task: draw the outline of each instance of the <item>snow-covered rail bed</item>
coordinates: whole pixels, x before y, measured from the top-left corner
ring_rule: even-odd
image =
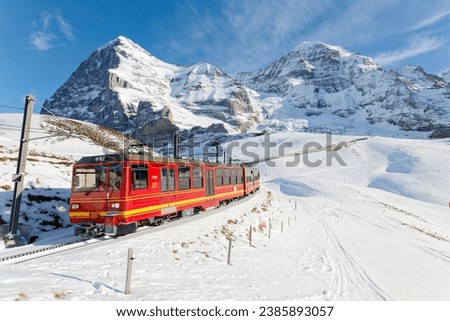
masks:
[[[139,228],[137,232],[124,236],[113,238],[106,236],[101,236],[97,238],[82,238],[73,235],[72,228],[66,229],[55,237],[46,239],[45,242],[41,242],[20,247],[7,249],[0,252],[0,265],[7,263],[19,263],[37,259],[60,253],[69,251],[73,252],[86,247],[105,246],[104,241],[108,241],[108,246],[112,246],[116,243],[138,238],[149,233],[156,233],[180,226],[180,225],[195,221],[212,215],[216,215],[223,211],[236,207],[237,209],[242,204],[255,201],[261,202],[262,197],[261,193],[257,193],[241,200],[218,208],[183,218],[171,220],[169,223],[156,226],[147,226]]]
[[[85,239],[71,235],[63,235],[58,239],[53,239],[51,243],[47,241],[41,244],[32,244],[14,248],[6,249],[0,252],[0,265],[8,263],[19,263],[51,255],[72,249],[86,246],[100,241],[100,239]]]

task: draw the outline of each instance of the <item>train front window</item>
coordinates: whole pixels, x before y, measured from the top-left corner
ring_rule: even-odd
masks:
[[[75,170],[73,182],[73,192],[87,192],[104,189],[106,182],[106,168],[102,166],[92,167],[76,168]]]
[[[72,188],[74,192],[86,192],[112,190],[119,190],[122,182],[122,169],[121,165],[115,165],[110,167],[107,172],[107,167],[103,166],[97,166],[77,168],[75,169],[73,181]],[[108,175],[108,171],[109,173],[109,178]]]

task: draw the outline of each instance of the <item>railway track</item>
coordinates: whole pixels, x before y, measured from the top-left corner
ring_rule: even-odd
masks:
[[[95,239],[79,239],[48,246],[39,246],[35,248],[31,249],[25,249],[17,251],[17,250],[10,254],[6,253],[0,256],[0,265],[7,262],[10,263],[19,263],[30,260],[40,258],[45,256],[54,254],[59,253],[68,249],[77,248],[88,245],[90,244],[92,240],[97,240]]]

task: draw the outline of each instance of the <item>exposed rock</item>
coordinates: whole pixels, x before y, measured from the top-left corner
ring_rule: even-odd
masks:
[[[434,139],[438,139],[449,138],[450,136],[450,126],[448,127],[440,127],[436,129],[431,133],[430,138]]]

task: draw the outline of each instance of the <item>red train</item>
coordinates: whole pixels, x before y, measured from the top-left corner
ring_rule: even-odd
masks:
[[[222,205],[234,200],[240,199],[258,190],[260,186],[260,177],[257,169],[239,165],[150,156],[147,160],[144,154],[130,154],[126,155],[114,154],[101,156],[83,157],[74,165],[69,217],[71,223],[76,224],[75,234],[91,236],[103,234],[118,236],[134,232],[141,225],[157,224],[174,217],[180,217]]]

